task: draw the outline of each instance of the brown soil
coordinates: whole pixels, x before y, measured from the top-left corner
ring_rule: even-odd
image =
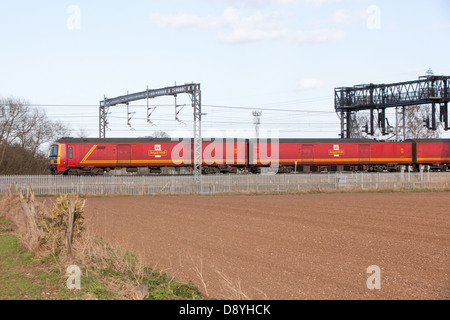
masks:
[[[88,198],[86,212],[92,223],[93,231],[107,241],[133,251],[142,257],[145,262],[185,282],[191,281],[210,297],[224,299],[263,299],[288,300],[311,299],[450,299],[450,192],[427,192],[421,193],[326,194],[251,196],[161,196]],[[373,264],[380,268],[381,289],[369,290],[366,283],[371,274],[366,271]]]

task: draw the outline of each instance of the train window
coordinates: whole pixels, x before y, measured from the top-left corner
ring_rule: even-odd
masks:
[[[73,149],[71,146],[68,150],[68,155],[69,159],[73,159]]]
[[[56,158],[58,155],[58,145],[52,145],[50,152],[50,157]]]

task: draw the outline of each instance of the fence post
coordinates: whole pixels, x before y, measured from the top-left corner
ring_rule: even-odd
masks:
[[[364,174],[365,173],[361,172],[361,188],[363,191],[364,187]]]
[[[30,222],[30,225],[33,235],[39,235],[39,229],[38,227],[34,216],[35,212],[35,201],[34,194],[31,190],[31,186],[29,185],[26,192],[26,198],[24,198],[24,197],[20,188],[19,188],[18,192],[21,205]],[[28,206],[28,202],[30,203],[30,207]]]
[[[73,197],[69,195],[68,204],[68,222],[66,236],[66,241],[67,249],[70,256],[71,254],[71,249],[73,234],[74,219],[75,205],[75,201]]]
[[[377,175],[377,185],[376,189],[378,190],[379,189],[380,177],[380,172],[378,172]]]

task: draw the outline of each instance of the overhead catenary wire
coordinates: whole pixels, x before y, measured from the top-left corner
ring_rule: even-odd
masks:
[[[258,107],[258,109],[263,111],[284,112],[302,113],[311,114],[315,113],[320,114],[335,114],[335,111],[311,110],[280,109],[274,108],[268,108]],[[207,105],[203,104],[204,107],[223,109],[247,110],[254,110],[256,107],[236,106],[231,106],[211,105]],[[32,107],[86,107],[93,108],[99,106],[83,105],[29,105]],[[144,106],[133,105],[129,105],[132,107],[142,107]],[[160,107],[162,106],[156,105],[151,107]],[[98,110],[94,111],[98,113]]]
[[[253,125],[253,121],[246,112],[252,111],[256,108],[265,112],[261,124],[263,128],[271,130],[275,129],[285,133],[316,132],[335,132],[326,129],[338,126],[338,121],[334,122],[327,116],[331,115],[335,116],[334,108],[330,107],[330,111],[323,110],[324,106],[319,110],[314,107],[305,108],[304,104],[312,104],[324,101],[329,101],[329,97],[317,97],[313,98],[264,103],[256,105],[235,105],[204,103],[202,105],[209,115],[202,119],[202,125],[208,130],[233,129],[231,130],[250,129]],[[29,104],[30,107],[45,108],[47,116],[52,120],[67,121],[71,124],[89,130],[97,131],[98,123],[90,120],[98,119],[98,104],[72,104],[68,103],[54,104]],[[161,131],[174,132],[178,130],[191,130],[187,126],[192,125],[193,121],[187,118],[182,119],[184,123],[175,123],[173,117],[163,110],[175,107],[173,103],[168,104],[160,103],[150,105],[164,111],[159,114],[153,114],[157,117],[152,116],[152,120],[156,126],[150,129],[146,117],[133,117],[133,129],[138,132]],[[110,108],[108,117],[110,126],[107,131],[116,132],[130,132],[129,128],[123,129],[121,119],[126,119],[121,114],[121,104]],[[307,121],[304,117],[321,117],[324,121]],[[129,104],[133,108],[146,108],[149,106],[142,104]]]

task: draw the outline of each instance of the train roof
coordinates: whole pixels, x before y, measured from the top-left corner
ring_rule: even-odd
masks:
[[[160,143],[169,142],[179,142],[189,140],[193,141],[193,138],[78,138],[64,137],[56,142],[77,143],[143,143],[162,142]],[[246,140],[253,141],[279,140],[280,142],[287,143],[324,143],[331,142],[335,143],[339,142],[344,143],[367,142],[380,142],[375,140],[365,139],[307,139],[285,138],[277,138],[259,139],[251,138],[253,139],[243,138],[203,138],[202,141],[212,141],[220,139],[227,140],[238,140],[242,141]]]
[[[429,139],[414,139],[408,140],[406,141],[410,141],[422,143],[450,143],[450,139],[437,138],[435,139],[427,138]]]
[[[78,138],[64,137],[55,142],[76,143],[167,143],[174,142],[193,141],[193,138]],[[268,140],[269,141],[277,140],[281,143],[355,143],[396,143],[390,141],[367,139],[341,139],[337,138],[327,139],[321,139],[313,138],[315,139],[301,138],[288,138],[272,139],[258,139],[263,142]],[[450,139],[411,139],[404,142],[434,143],[450,143]],[[234,138],[230,138],[234,141],[249,141],[253,142],[257,141],[256,139]],[[229,138],[202,138],[206,142],[213,141],[217,139],[222,139],[225,143]]]
[[[165,142],[179,142],[183,140],[180,138],[79,138],[63,137],[55,142],[76,143],[143,143],[160,142],[164,143]]]

